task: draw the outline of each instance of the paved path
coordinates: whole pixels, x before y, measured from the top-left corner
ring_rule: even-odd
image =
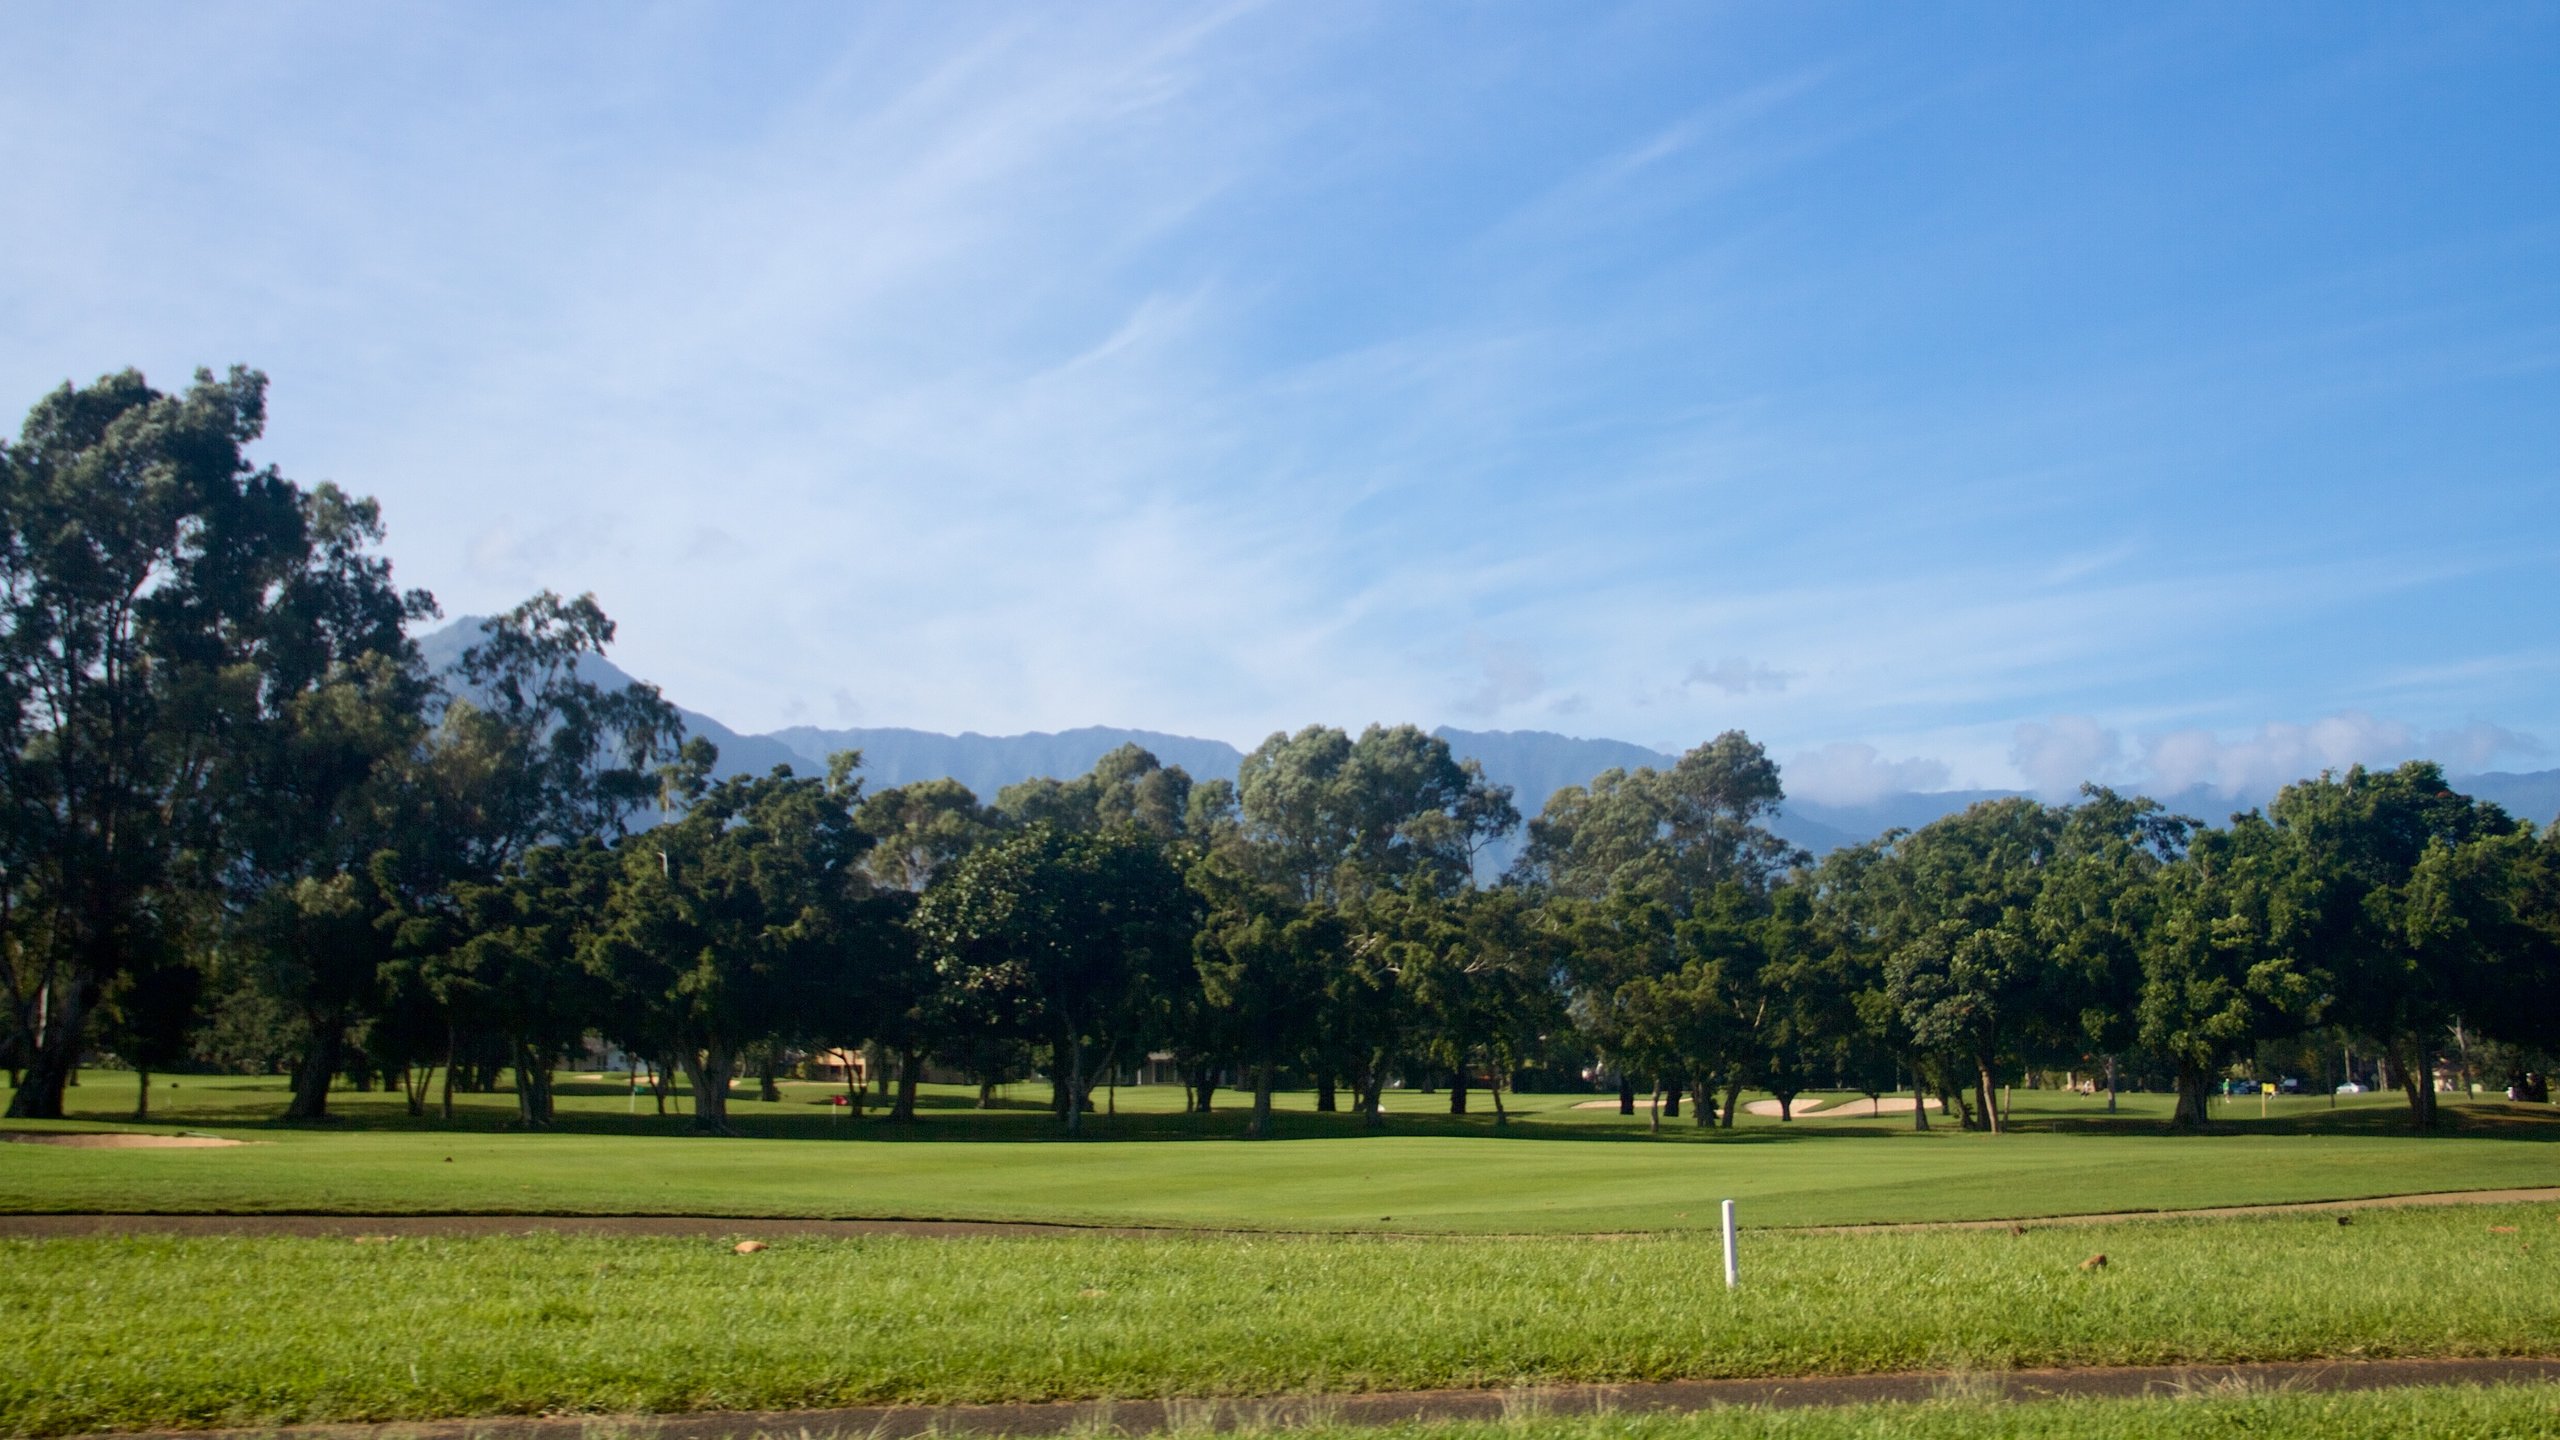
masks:
[[[892,1218],[858,1219],[620,1215],[363,1215],[278,1213],[238,1215],[81,1213],[77,1214],[0,1214],[0,1239],[136,1234],[317,1236],[490,1236],[544,1231],[580,1235],[627,1235],[684,1238],[850,1238],[873,1235],[901,1235],[931,1238],[1062,1236],[1170,1238],[1247,1233],[1183,1227],[1089,1226],[1053,1223]],[[2422,1193],[2310,1202],[1985,1220],[1937,1221],[1773,1228],[1800,1233],[1848,1234],[1941,1229],[1991,1230],[2183,1218],[2223,1218],[2421,1206],[2560,1202],[2560,1187]],[[1439,1232],[1389,1232],[1404,1238],[1507,1238]],[[1258,1236],[1301,1234],[1378,1234],[1383,1232],[1253,1231]]]
[[[602,1433],[623,1440],[724,1440],[761,1435],[813,1440],[898,1440],[923,1435],[1139,1435],[1167,1429],[1271,1429],[1312,1424],[1381,1425],[1421,1420],[1478,1420],[1603,1413],[1686,1412],[1731,1405],[1797,1408],[1958,1398],[1993,1401],[2273,1392],[2299,1393],[2374,1390],[2418,1385],[2560,1383],[2560,1357],[2507,1359],[2365,1360],[1728,1380],[1231,1399],[1185,1399],[962,1406],[864,1407],[813,1411],[696,1413],[683,1415],[515,1417],[179,1432],[164,1440],[591,1440]]]

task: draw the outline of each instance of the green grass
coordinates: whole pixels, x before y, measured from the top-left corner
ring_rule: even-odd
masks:
[[[191,1128],[259,1142],[230,1149],[104,1151],[21,1145],[0,1151],[0,1211],[680,1214],[911,1217],[1340,1232],[1559,1233],[1698,1229],[1727,1196],[1750,1227],[2046,1215],[2331,1199],[2422,1191],[2560,1185],[2560,1120],[2547,1107],[2461,1106],[2457,1134],[2421,1138],[2399,1133],[2393,1101],[2328,1110],[2326,1100],[2203,1138],[2164,1135],[2139,1106],[2112,1121],[2083,1097],[2021,1094],[2019,1132],[1993,1138],[1941,1129],[1919,1136],[1892,1122],[1750,1120],[1730,1132],[1667,1125],[1661,1141],[1616,1114],[1570,1109],[1577,1097],[1528,1097],[1539,1109],[1499,1132],[1483,1117],[1396,1115],[1385,1134],[1365,1134],[1347,1117],[1295,1114],[1278,1142],[1236,1141],[1237,1116],[1134,1113],[1095,1120],[1092,1139],[1066,1143],[1043,1112],[936,1108],[914,1126],[831,1117],[819,1086],[797,1086],[781,1104],[740,1103],[741,1140],[686,1137],[681,1119],[620,1112],[628,1098],[578,1086],[555,1133],[505,1130],[508,1098],[479,1096],[453,1129],[406,1120],[393,1097],[351,1096],[346,1122],[301,1128],[272,1124],[279,1082],[185,1080],[157,1131]],[[129,1079],[93,1074],[77,1094],[94,1118],[26,1128],[95,1129],[130,1101]],[[1158,1089],[1121,1092],[1132,1105],[1171,1099]],[[945,1108],[966,1103],[948,1091],[929,1097]]]
[[[0,1433],[40,1435],[104,1428],[572,1412],[670,1411],[1105,1396],[1254,1394],[1673,1378],[2368,1356],[2546,1354],[2560,1334],[2560,1205],[2371,1212],[2346,1228],[2325,1217],[2147,1222],[2115,1229],[1762,1236],[1747,1246],[1744,1288],[1724,1291],[1714,1242],[1690,1237],[1506,1240],[1253,1238],[783,1241],[744,1257],[715,1241],[563,1238],[346,1240],[126,1238],[0,1242],[0,1313],[15,1341],[0,1378]],[[2078,1266],[2094,1247],[2111,1257],[2101,1271]]]

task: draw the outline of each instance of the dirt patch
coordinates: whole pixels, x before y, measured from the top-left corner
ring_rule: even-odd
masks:
[[[2420,1385],[2516,1385],[2560,1381],[2560,1359],[2538,1358],[2334,1360],[2274,1363],[1686,1381],[1390,1393],[863,1408],[789,1412],[716,1412],[672,1415],[507,1417],[179,1432],[168,1440],[589,1440],[600,1434],[639,1440],[712,1440],[775,1435],[885,1440],[938,1436],[1139,1436],[1166,1431],[1271,1431],[1312,1424],[1372,1426],[1431,1421],[1519,1421],[1528,1417],[1692,1412],[1734,1406],[1789,1409],[1960,1398],[1985,1402],[2371,1390]],[[129,1433],[116,1440],[158,1440]]]
[[[233,1147],[253,1142],[208,1136],[185,1134],[167,1135],[125,1132],[87,1132],[53,1133],[20,1132],[0,1135],[0,1139],[13,1143],[37,1144],[79,1149],[183,1149]]]

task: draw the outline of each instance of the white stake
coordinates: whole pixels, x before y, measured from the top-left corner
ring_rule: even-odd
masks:
[[[1738,1287],[1738,1272],[1734,1203],[1730,1198],[1721,1203],[1721,1226],[1725,1283],[1729,1289]]]

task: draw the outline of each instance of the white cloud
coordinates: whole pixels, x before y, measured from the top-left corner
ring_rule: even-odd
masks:
[[[2427,737],[2427,754],[2455,773],[2478,771],[2492,768],[2501,761],[2527,760],[2545,755],[2549,748],[2537,737],[2485,722],[2475,722],[2461,727],[2430,732]]]
[[[2050,798],[2068,797],[2085,782],[2106,780],[2124,755],[2120,734],[2087,715],[2062,715],[2045,722],[2027,722],[2016,726],[2010,759],[2034,791]]]
[[[2202,728],[2179,729],[2144,738],[2144,762],[2153,784],[2166,794],[2198,786],[2234,797],[2261,799],[2294,781],[2357,765],[2384,766],[2415,758],[2435,759],[2454,774],[2486,768],[2503,757],[2529,758],[2545,752],[2537,737],[2483,722],[2421,733],[2414,725],[2351,709],[2307,723],[2270,722],[2230,738]]]
[[[2270,722],[2230,740],[2206,729],[2183,729],[2145,738],[2145,763],[2155,785],[2166,793],[2202,787],[2235,797],[2269,796],[2285,784],[2329,770],[2393,762],[2411,756],[2419,746],[2413,727],[2350,710],[2306,724]]]
[[[1741,695],[1757,692],[1779,692],[1784,690],[1792,676],[1764,663],[1737,657],[1727,657],[1710,666],[1703,662],[1693,663],[1683,680],[1687,686],[1706,686],[1730,695]]]
[[[1923,791],[1947,788],[1949,768],[1939,761],[1918,757],[1887,761],[1873,745],[1856,742],[1835,742],[1791,758],[1782,771],[1789,796],[1822,803],[1851,805],[1869,802],[1895,791]]]
[[[1506,642],[1485,647],[1481,660],[1481,682],[1476,689],[1454,702],[1461,712],[1478,716],[1489,716],[1539,696],[1546,690],[1545,678],[1524,647]]]

